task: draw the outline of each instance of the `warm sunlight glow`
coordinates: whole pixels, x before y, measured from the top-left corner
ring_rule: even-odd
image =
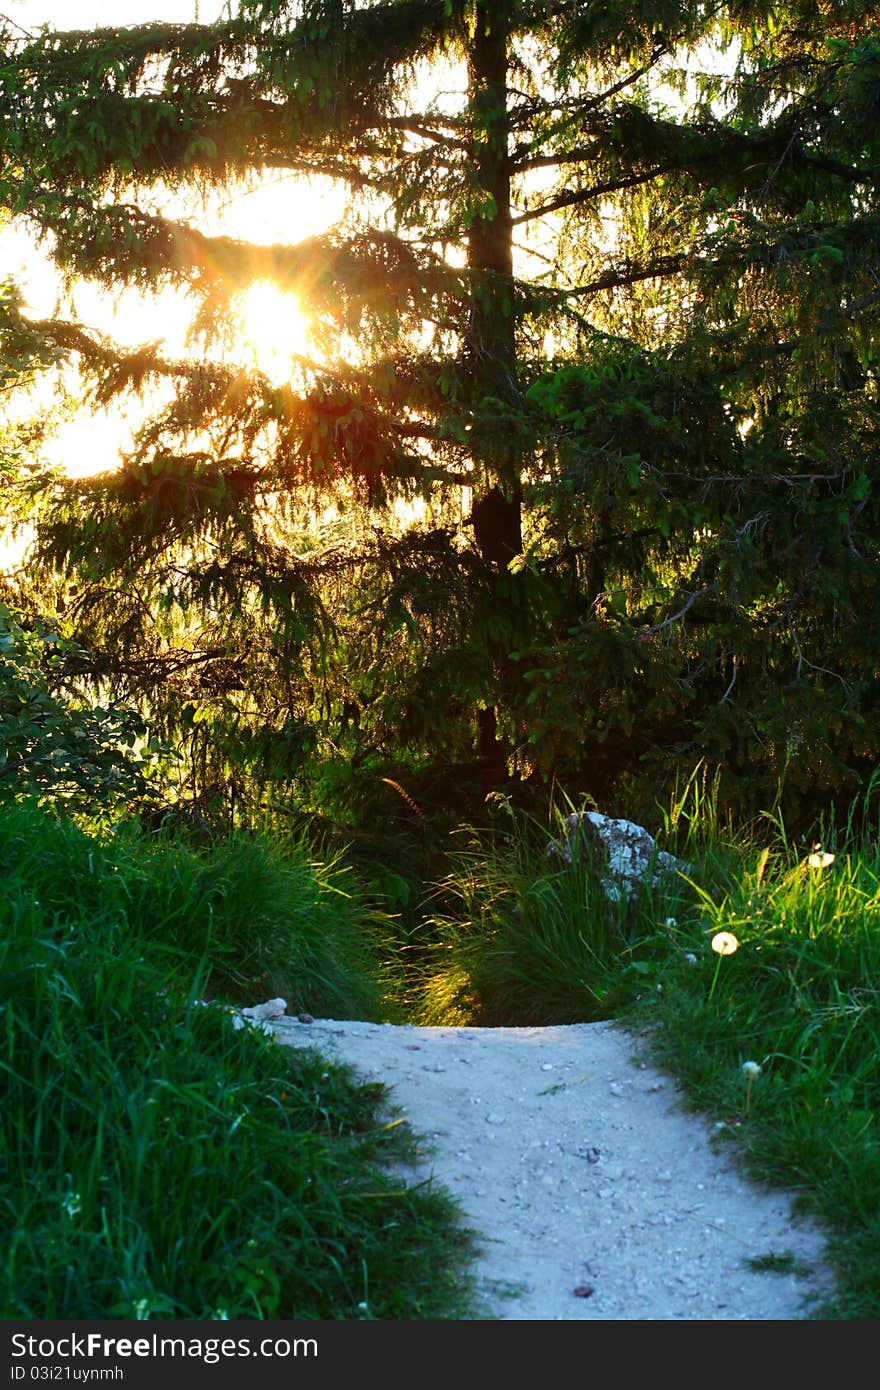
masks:
[[[237,298],[237,304],[242,342],[252,356],[254,365],[274,382],[289,381],[292,364],[296,358],[309,355],[309,321],[295,296],[266,281],[257,281]]]

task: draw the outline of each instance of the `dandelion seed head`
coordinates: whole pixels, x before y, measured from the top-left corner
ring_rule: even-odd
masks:
[[[711,945],[712,950],[717,954],[722,955],[731,955],[738,949],[739,943],[735,935],[729,932],[719,932],[712,938]]]
[[[761,1066],[756,1061],[748,1060],[742,1064],[742,1071],[745,1076],[751,1078],[759,1076],[762,1070]]]
[[[834,854],[824,850],[820,842],[813,845],[813,851],[808,857],[807,864],[812,868],[823,869],[830,866],[834,862],[835,858]]]

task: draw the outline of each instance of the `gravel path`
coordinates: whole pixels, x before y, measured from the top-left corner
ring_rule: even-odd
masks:
[[[791,1196],[755,1187],[737,1172],[730,1144],[712,1144],[713,1125],[681,1109],[675,1083],[636,1056],[639,1041],[610,1023],[533,1028],[431,1028],[323,1020],[304,1022],[285,1016],[266,1023],[280,1043],[313,1046],[352,1065],[366,1078],[385,1082],[422,1142],[415,1180],[430,1175],[457,1196],[467,1221],[481,1238],[477,1272],[489,1318],[557,1320],[790,1320],[808,1316],[809,1305],[832,1289],[819,1230],[791,1213]],[[788,1271],[754,1270],[746,1261],[771,1256],[789,1265]]]

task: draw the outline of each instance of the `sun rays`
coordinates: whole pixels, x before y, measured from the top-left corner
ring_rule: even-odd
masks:
[[[273,382],[288,381],[295,359],[310,355],[309,320],[297,298],[291,293],[266,280],[258,280],[235,298],[237,343],[252,357],[254,366]]]

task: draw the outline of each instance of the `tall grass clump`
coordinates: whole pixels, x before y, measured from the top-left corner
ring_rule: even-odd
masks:
[[[880,1317],[880,833],[866,806],[876,804],[876,785],[841,825],[830,818],[807,839],[792,839],[778,815],[766,814],[745,825],[721,824],[712,789],[696,776],[675,790],[651,833],[687,866],[627,900],[610,901],[591,864],[576,856],[570,866],[547,854],[547,828],[514,814],[481,831],[468,830],[434,896],[434,910],[425,923],[427,963],[418,1003],[420,1021],[429,1023],[543,1025],[614,1017],[639,1029],[651,1041],[657,1060],[676,1073],[695,1107],[716,1117],[720,1136],[734,1138],[755,1176],[794,1190],[828,1233],[836,1290],[821,1312],[827,1317]]]
[[[466,1244],[449,1199],[422,1186],[410,1187],[382,1161],[407,1153],[405,1129],[385,1122],[382,1086],[354,1084],[350,1073],[311,1052],[281,1047],[251,1027],[236,1031],[226,1005],[201,1003],[207,962],[197,959],[206,938],[195,933],[195,954],[186,955],[180,936],[125,914],[145,888],[132,877],[137,855],[130,844],[124,864],[113,862],[95,840],[33,808],[7,808],[0,829],[5,886],[0,902],[0,1067],[3,1072],[0,1315],[15,1319],[152,1318],[401,1319],[460,1316],[467,1300]],[[144,880],[151,880],[157,865],[145,862]]]
[[[316,861],[303,842],[287,841],[283,851],[258,836],[241,836],[222,841],[200,855],[183,846],[160,845],[146,858],[138,845],[137,858],[142,873],[130,875],[130,920],[146,933],[157,920],[162,922],[161,939],[186,952],[204,952],[210,963],[209,991],[237,1002],[253,1002],[253,996],[283,995],[292,1007],[323,1016],[373,1019],[383,1015],[384,999],[379,983],[383,922],[380,914],[365,909],[351,875],[336,861]]]
[[[625,900],[611,901],[587,856],[577,856],[570,865],[547,855],[548,833],[535,820],[512,813],[506,825],[482,831],[466,828],[463,847],[451,853],[449,871],[437,888],[422,929],[429,943],[415,1012],[422,1023],[529,1026],[608,1019],[630,999],[641,978],[642,923],[633,916]]]
[[[288,841],[283,848],[251,835],[234,836],[199,850],[168,836],[149,836],[132,826],[100,839],[82,833],[74,823],[6,807],[0,832],[0,872],[13,872],[45,908],[81,918],[110,911],[135,935],[160,944],[186,964],[203,959],[205,994],[243,1005],[281,994],[294,1011],[308,1011],[317,1016],[372,1018],[384,1017],[386,1003],[382,987],[383,920],[380,913],[367,910],[357,892],[352,875],[337,862],[315,862],[303,841]]]
[[[658,1057],[678,1072],[696,1106],[714,1113],[740,1141],[756,1175],[795,1187],[828,1229],[840,1287],[830,1316],[877,1316],[880,1311],[880,868],[880,845],[854,819],[819,842],[792,843],[781,820],[767,817],[736,843],[704,858],[693,878],[695,896],[663,924],[666,947],[653,953],[657,990],[636,1001],[634,1018],[649,1021]]]

